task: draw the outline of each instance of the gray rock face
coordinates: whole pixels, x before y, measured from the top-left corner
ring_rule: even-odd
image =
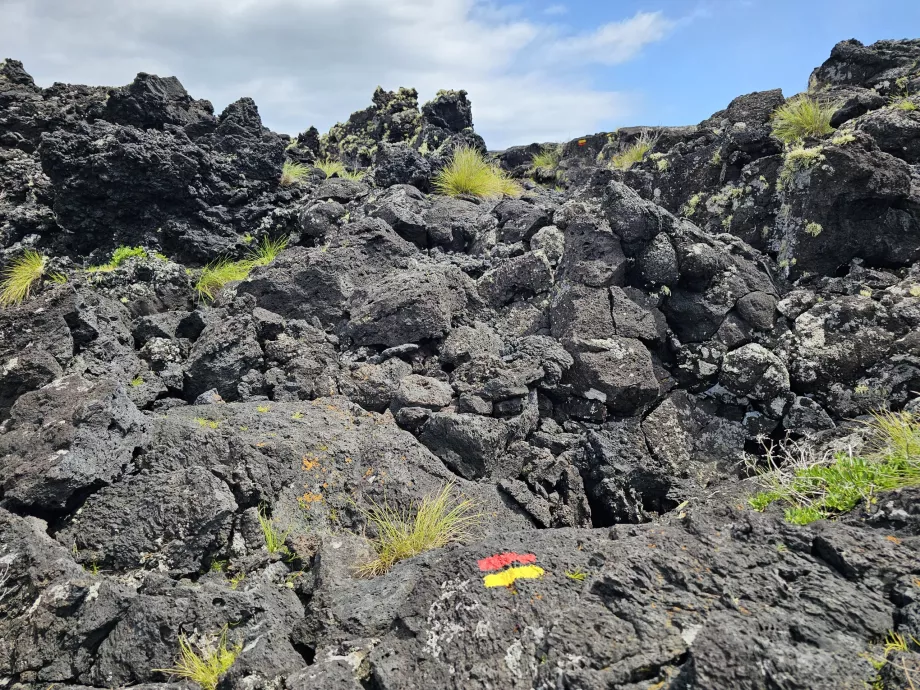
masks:
[[[489,475],[495,468],[509,440],[509,430],[503,421],[477,415],[443,412],[432,415],[419,439],[435,454],[439,456],[454,472],[467,479],[476,479]]]
[[[775,414],[780,414],[785,403],[784,396],[790,389],[789,374],[781,360],[767,349],[757,344],[749,344],[726,354],[722,361],[722,367],[719,378],[720,383],[727,389],[736,395],[767,402]]]
[[[0,460],[4,503],[21,509],[53,512],[63,510],[83,493],[115,481],[130,466],[135,451],[146,443],[148,423],[127,396],[122,386],[106,381],[92,383],[77,376],[69,376],[18,398],[0,432]]]
[[[422,407],[434,410],[438,410],[450,404],[453,396],[453,391],[450,385],[446,383],[433,378],[411,374],[400,380],[394,398],[394,407],[398,409],[404,407]]]
[[[572,385],[581,396],[605,403],[614,413],[633,414],[657,398],[660,388],[655,377],[649,352],[640,341],[629,338],[614,336],[606,339],[589,341],[572,352],[574,363],[569,375]]]

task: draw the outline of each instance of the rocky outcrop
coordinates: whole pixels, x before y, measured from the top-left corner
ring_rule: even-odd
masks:
[[[789,146],[772,135],[771,115],[787,99],[778,89],[742,95],[696,126],[597,133],[562,144],[556,169],[530,171],[537,143],[493,156],[524,186],[519,198],[448,197],[432,192],[432,178],[461,143],[485,151],[466,91],[443,91],[420,107],[415,90],[375,91],[371,106],[322,134],[310,127],[294,139],[267,131],[252,100],[242,98],[218,115],[173,78],[141,74],[127,87],[38,86],[16,60],[0,62],[0,262],[34,247],[47,260],[27,299],[0,312],[0,684],[17,690],[192,687],[162,670],[174,666],[180,635],[204,646],[225,631],[238,656],[218,688],[611,688],[626,689],[904,688],[919,651],[910,645],[877,671],[880,649],[890,631],[920,639],[917,489],[883,492],[839,520],[794,526],[777,510],[749,510],[748,469],[763,442],[791,437],[824,452],[854,447],[859,418],[877,409],[917,410],[920,387],[920,143],[917,112],[888,102],[920,91],[918,41],[843,42],[811,77],[810,93],[834,99],[833,133]],[[477,522],[467,538],[402,561],[376,578],[358,568],[374,557],[375,514],[404,515],[444,488],[475,506]],[[249,262],[209,300],[194,289],[203,268],[220,260]],[[625,171],[608,164],[619,152],[651,138],[650,154]],[[275,260],[253,258],[263,240],[288,241]],[[525,568],[510,586],[486,587],[504,566]],[[142,248],[117,264],[106,264],[117,246]],[[281,179],[283,161],[302,164],[298,180]]]

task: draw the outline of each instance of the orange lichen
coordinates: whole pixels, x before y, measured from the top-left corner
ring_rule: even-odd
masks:
[[[319,460],[313,457],[304,456],[302,459],[302,469],[307,472],[314,470],[315,468],[319,466]]]

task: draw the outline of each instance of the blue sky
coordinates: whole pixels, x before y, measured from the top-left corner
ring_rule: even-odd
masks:
[[[920,0],[534,0],[53,0],[0,0],[0,57],[19,58],[40,85],[62,82],[117,86],[130,82],[138,71],[177,76],[195,98],[211,99],[218,111],[242,96],[254,97],[267,127],[293,135],[314,124],[321,132],[369,103],[374,88],[416,87],[423,102],[443,88],[466,89],[472,101],[475,125],[491,149],[532,142],[559,141],[620,126],[695,124],[726,105],[734,96],[780,86],[787,97],[805,89],[810,71],[824,61],[837,41],[855,37],[867,44],[882,38],[920,37]]]
[[[634,124],[680,125],[700,122],[739,94],[780,87],[787,97],[806,89],[809,73],[827,59],[833,44],[853,37],[867,44],[883,39],[920,38],[920,0],[707,0],[610,1],[572,0],[564,3],[544,2],[529,11],[549,11],[577,31],[639,13],[659,11],[677,23],[668,36],[647,46],[635,59],[614,67],[591,67],[592,77],[599,88],[632,91],[638,96]]]

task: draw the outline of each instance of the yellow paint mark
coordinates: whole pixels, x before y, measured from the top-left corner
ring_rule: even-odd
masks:
[[[543,576],[545,572],[543,568],[533,565],[522,566],[510,568],[501,572],[491,574],[484,576],[484,584],[486,588],[497,587],[504,587],[512,585],[517,579],[537,579]]]

